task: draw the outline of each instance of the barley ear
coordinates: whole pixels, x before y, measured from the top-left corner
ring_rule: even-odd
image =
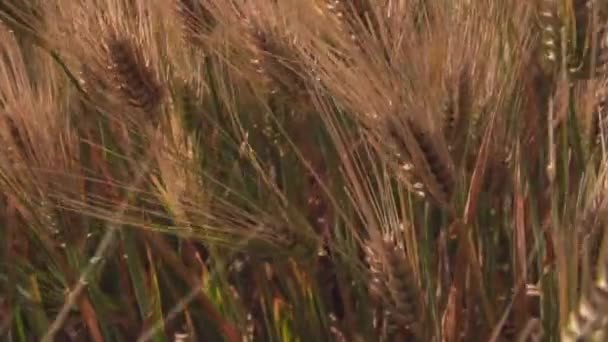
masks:
[[[175,10],[178,16],[181,20],[182,27],[186,41],[196,45],[200,44],[200,39],[202,35],[209,34],[213,31],[217,24],[217,20],[205,4],[201,3],[201,0],[175,0]]]
[[[371,242],[364,246],[371,279],[369,289],[372,296],[380,305],[385,315],[384,319],[388,330],[388,334],[392,335],[406,331],[419,336],[422,322],[422,306],[420,302],[420,292],[403,249],[397,245],[393,239],[385,239],[377,243]]]
[[[286,97],[288,101],[295,103],[301,106],[308,107],[310,103],[310,97],[308,91],[308,79],[307,74],[303,69],[298,59],[298,55],[294,50],[293,45],[298,43],[287,33],[283,34],[279,34],[271,27],[264,27],[256,25],[251,25],[249,29],[250,42],[252,43],[255,58],[252,59],[252,63],[257,72],[262,78],[270,93]]]
[[[596,278],[594,283],[590,285],[588,289],[584,289],[577,307],[571,313],[568,321],[561,334],[563,342],[578,341],[585,340],[589,338],[593,338],[593,340],[603,340],[607,337],[602,335],[608,323],[608,234],[604,234],[600,254],[598,258],[597,267]],[[586,213],[582,223],[588,223],[591,216],[599,220],[598,224],[605,230],[606,216],[605,202],[598,204],[592,204],[592,212]]]
[[[468,67],[465,64],[455,78],[449,79],[447,84],[448,90],[448,95],[443,110],[443,118],[444,123],[443,128],[445,138],[451,149],[457,149],[465,141],[462,141],[466,135],[460,133],[467,128],[470,113],[471,115],[473,101],[472,96],[472,89],[471,78]]]
[[[131,105],[142,110],[147,114],[154,113],[162,103],[164,96],[164,89],[145,58],[142,49],[133,40],[117,34],[110,34],[106,43],[107,51],[114,82],[126,101]]]
[[[540,19],[541,36],[540,51],[542,64],[546,72],[553,74],[559,66],[561,58],[560,37],[560,31],[562,23],[559,14],[558,0],[540,0],[538,11]]]
[[[595,94],[591,123],[590,143],[597,146],[605,147],[606,143],[608,124],[607,120],[608,102],[608,86],[604,82],[600,87]]]

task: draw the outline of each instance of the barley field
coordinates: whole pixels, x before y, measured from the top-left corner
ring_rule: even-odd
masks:
[[[517,341],[608,341],[608,121],[608,1],[591,0],[0,0],[0,341],[228,341],[354,341]]]

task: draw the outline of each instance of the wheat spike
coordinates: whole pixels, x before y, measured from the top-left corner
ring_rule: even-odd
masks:
[[[583,293],[577,308],[572,312],[566,325],[562,330],[562,342],[585,341],[590,338],[598,338],[608,324],[608,255],[606,252],[608,238],[605,234],[603,238],[600,254],[597,264],[596,280]],[[605,199],[600,195],[590,203],[581,220],[581,224],[590,225],[599,224],[603,229],[603,224],[605,212]]]
[[[354,44],[356,49],[364,50],[366,35],[378,35],[381,26],[374,10],[373,4],[367,0],[325,0],[327,9],[337,22],[339,32],[343,34]]]
[[[542,337],[543,337],[544,333],[540,320],[536,318],[532,318],[528,320],[528,321],[522,331],[519,332],[516,341],[519,342],[540,342]]]
[[[308,104],[309,98],[305,72],[297,62],[297,54],[294,53],[291,46],[296,43],[290,36],[280,36],[271,29],[252,26],[249,32],[254,48],[255,57],[252,62],[258,74],[262,76],[270,89],[270,93],[276,94],[279,93],[300,104]]]
[[[442,112],[443,112],[444,116],[444,131],[447,139],[451,136],[454,130],[458,115],[455,92],[450,90]]]
[[[560,28],[562,24],[559,15],[558,2],[555,0],[541,0],[539,8],[540,26],[542,31],[541,34],[541,53],[544,64],[550,70],[554,71],[559,65],[561,59],[560,36]]]
[[[199,43],[199,39],[202,35],[211,33],[217,24],[217,21],[206,5],[200,2],[200,0],[175,0],[175,9],[178,16],[181,20],[184,33],[188,42]]]
[[[0,144],[3,148],[1,150],[4,158],[0,159],[0,163],[7,162],[12,168],[27,170],[27,162],[31,154],[30,149],[32,145],[29,143],[29,139],[20,132],[13,119],[7,114],[3,114],[4,124],[6,129],[5,134],[0,134]]]
[[[317,252],[318,247],[310,237],[300,234],[285,224],[267,225],[263,224],[257,228],[259,233],[258,237],[263,246],[272,246],[272,253],[268,250],[260,250],[260,256],[273,255],[280,255],[280,259],[286,256],[293,257],[309,257],[313,255]]]
[[[451,169],[449,165],[438,151],[436,145],[429,135],[421,127],[410,121],[410,128],[425,158],[425,160],[434,179],[440,188],[446,200],[450,198],[453,190],[455,180]]]
[[[447,142],[453,146],[459,143],[456,139],[461,131],[466,128],[467,116],[470,114],[472,105],[471,82],[470,74],[468,72],[468,67],[464,66],[457,76],[456,80],[452,79],[447,81],[454,84],[448,84],[448,97],[443,110],[444,118],[444,134]]]
[[[419,302],[419,289],[411,274],[413,274],[405,257],[403,249],[396,244],[393,239],[387,238],[376,244],[370,242],[365,248],[367,261],[371,278],[369,288],[370,292],[382,307],[386,315],[386,324],[390,334],[400,331],[407,330],[418,335],[421,313],[421,306]]]
[[[600,2],[587,0],[574,0],[572,4],[574,12],[574,18],[567,18],[560,11],[560,0],[541,0],[539,10],[541,33],[541,53],[545,68],[552,72],[556,72],[561,64],[562,58],[562,44],[567,44],[568,48],[574,47],[575,51],[565,56],[569,74],[578,79],[585,79],[590,76],[595,77],[606,73],[608,66],[608,45],[606,41],[608,37],[608,30],[606,24],[602,24],[607,18],[605,4],[598,9],[598,26],[593,26],[594,7]],[[575,32],[574,37],[564,42],[561,38],[561,30],[565,28],[568,33],[573,25]],[[595,58],[595,73],[591,76],[591,64]],[[596,54],[592,56],[593,48],[597,49]],[[591,42],[594,35],[596,40]]]
[[[604,24],[600,29],[598,33],[599,44],[598,45],[598,57],[596,61],[596,67],[597,72],[603,76],[608,75],[608,24]]]
[[[591,136],[590,136],[592,143],[596,144],[601,146],[603,140],[606,139],[608,134],[607,129],[606,122],[608,99],[608,89],[604,84],[595,94],[595,103],[593,108],[592,117]]]
[[[326,0],[326,7],[331,14],[335,17],[339,24],[338,26],[341,31],[348,35],[353,42],[357,42],[357,36],[356,32],[353,27],[354,22],[352,21],[358,19],[351,14],[360,15],[365,15],[365,11],[361,8],[355,8],[355,13],[351,13],[351,9],[344,1],[340,0]],[[361,4],[358,4],[362,1],[355,1],[355,6]],[[359,20],[365,20],[364,17],[359,17]]]
[[[156,78],[153,72],[145,60],[142,50],[130,39],[112,34],[107,41],[107,48],[112,70],[119,88],[128,102],[135,107],[140,108],[147,113],[151,113],[155,111],[161,103],[163,99],[163,88]]]
[[[608,37],[607,25],[604,23],[608,17],[606,11],[607,9],[605,3],[602,8],[598,1],[588,0],[574,0],[573,4],[576,29],[575,45],[576,49],[575,55],[570,57],[569,63],[570,73],[575,77],[579,79],[584,79],[604,75],[608,66],[608,45],[606,41]],[[592,65],[595,69],[592,76],[591,71]],[[594,22],[596,18],[598,22]]]
[[[9,115],[5,115],[4,119],[14,146],[17,148],[18,152],[22,158],[26,159],[30,154],[30,150],[32,146],[31,142],[29,140],[28,136],[21,131],[20,127],[23,127],[23,125],[18,125],[13,118]]]
[[[606,326],[608,322],[608,283],[603,279],[599,279],[591,288],[587,295],[583,296],[577,309],[571,313],[569,321],[567,326],[562,333],[562,342],[580,341],[593,336]]]
[[[413,169],[416,174],[425,184],[430,195],[441,205],[446,206],[452,194],[455,183],[455,178],[451,165],[451,161],[446,149],[446,153],[441,153],[438,146],[428,133],[417,124],[410,120],[408,127],[417,146],[417,149],[409,146],[401,133],[397,131],[396,127],[391,125],[388,129],[389,134],[401,153],[406,153],[411,159],[414,165]],[[426,164],[426,167],[422,165],[415,165],[420,162]],[[417,154],[421,158],[416,158]]]

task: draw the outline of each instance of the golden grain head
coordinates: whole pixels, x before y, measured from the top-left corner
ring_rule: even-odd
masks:
[[[140,108],[147,113],[153,113],[163,101],[164,91],[154,72],[149,64],[146,60],[142,50],[133,40],[115,35],[111,35],[107,41],[108,55],[117,85],[117,87],[123,94],[128,103],[135,107]]]
[[[423,128],[411,123],[410,126],[413,134],[424,157],[432,176],[439,186],[443,196],[447,199],[451,197],[455,182],[453,171],[446,159],[446,155],[438,151],[438,146],[435,141]]]
[[[199,0],[174,0],[176,13],[181,20],[181,25],[185,35],[186,41],[199,46],[202,36],[212,33],[217,24],[217,20],[209,9],[207,4],[204,3]]]
[[[386,319],[391,329],[401,330],[413,329],[421,320],[421,310],[419,290],[407,261],[404,250],[397,245],[393,239],[386,238],[378,243],[369,242],[365,247],[366,259],[370,274],[370,290],[373,297],[387,314]]]

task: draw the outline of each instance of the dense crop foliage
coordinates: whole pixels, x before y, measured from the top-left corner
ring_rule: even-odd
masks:
[[[607,113],[608,85],[608,6],[606,1],[577,0],[0,0],[0,340],[22,341],[605,341],[608,322],[608,247],[604,238],[608,215]]]

